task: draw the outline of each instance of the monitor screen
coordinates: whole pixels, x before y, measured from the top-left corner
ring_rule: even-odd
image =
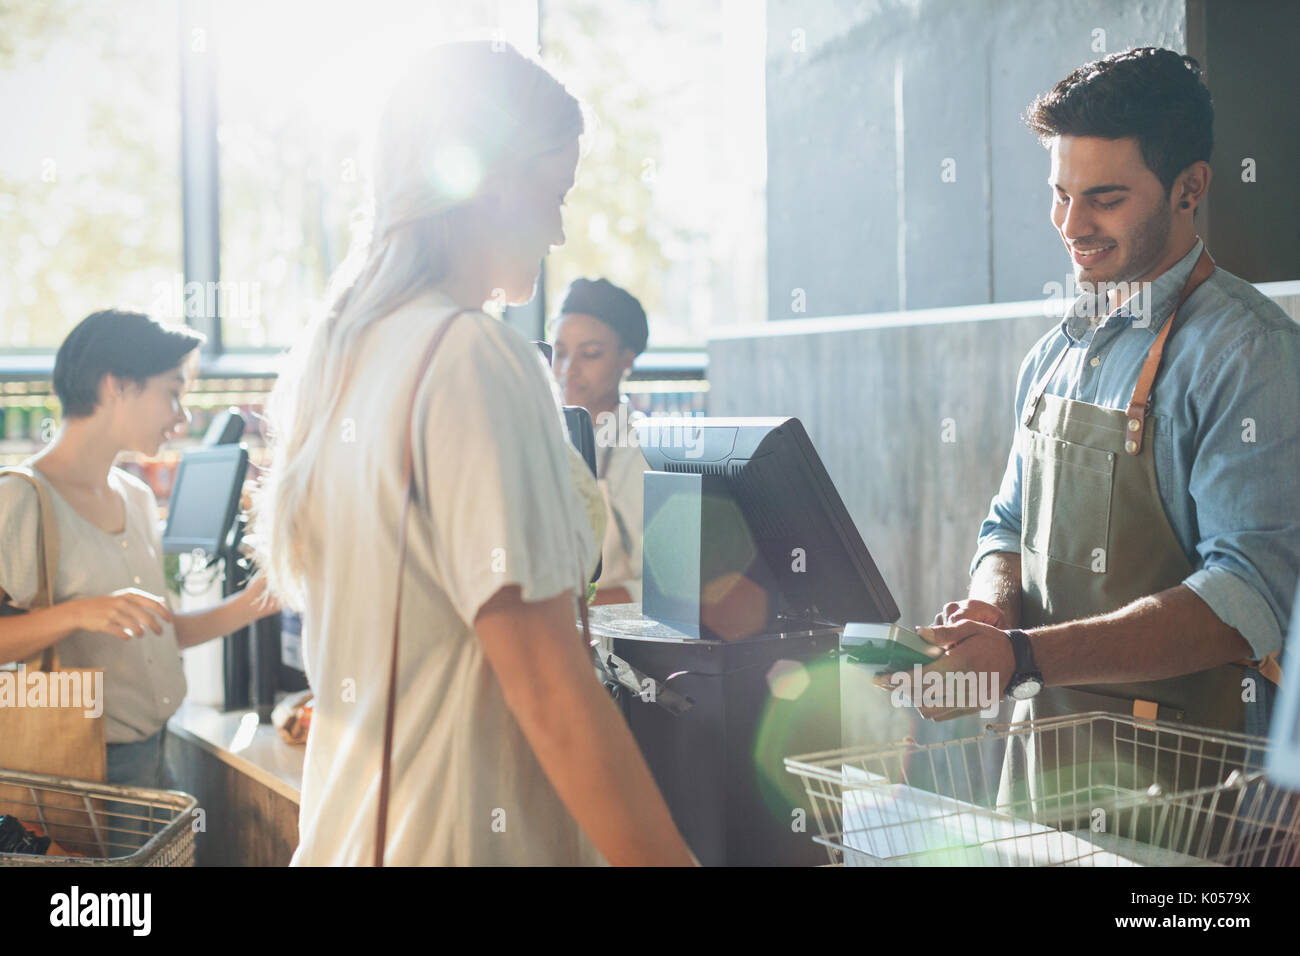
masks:
[[[181,460],[170,498],[167,523],[163,538],[164,553],[177,553],[199,550],[212,554],[219,552],[233,523],[248,463],[247,451],[243,445],[228,444],[186,451]]]
[[[899,610],[799,419],[793,418],[649,418],[636,423],[638,441],[652,471],[721,476],[780,592],[780,603],[793,617],[830,623],[863,622],[893,623],[901,615]]]

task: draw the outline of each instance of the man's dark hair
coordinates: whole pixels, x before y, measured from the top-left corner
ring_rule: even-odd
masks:
[[[560,315],[574,313],[591,315],[611,327],[618,335],[623,347],[632,349],[638,355],[645,350],[648,339],[648,324],[646,314],[639,301],[626,291],[603,278],[594,280],[579,277],[570,284],[560,308]]]
[[[1196,59],[1165,49],[1145,47],[1117,53],[1079,67],[1031,103],[1023,119],[1044,145],[1057,135],[1098,137],[1109,139],[1136,137],[1144,162],[1170,194],[1177,176],[1195,161],[1209,161],[1213,145],[1213,109],[1209,92]]]
[[[62,407],[63,417],[87,417],[93,414],[98,402],[98,389],[104,375],[108,373],[144,387],[146,379],[179,367],[183,358],[207,339],[203,334],[187,328],[167,327],[145,314],[130,311],[104,310],[89,315],[78,323],[62,342],[56,355],[53,376],[53,387]]]

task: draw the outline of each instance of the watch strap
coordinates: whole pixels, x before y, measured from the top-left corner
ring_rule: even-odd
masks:
[[[1015,671],[1013,678],[1028,672],[1037,672],[1038,668],[1033,656],[1032,647],[1029,637],[1022,629],[1011,629],[1006,632],[1012,646],[1015,663]]]
[[[1014,661],[1014,671],[1006,686],[1006,694],[1011,695],[1016,688],[1029,681],[1036,681],[1041,686],[1043,682],[1042,675],[1033,656],[1032,645],[1028,635],[1023,630],[1012,629],[1005,632],[1012,646]]]

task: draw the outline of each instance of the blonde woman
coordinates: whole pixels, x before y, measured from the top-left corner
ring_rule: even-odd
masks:
[[[400,614],[401,637],[385,862],[389,864],[685,864],[692,860],[629,732],[595,676],[575,623],[575,597],[584,591],[599,545],[573,477],[556,391],[539,352],[520,335],[478,310],[489,297],[517,303],[531,299],[542,256],[564,240],[560,206],[574,180],[582,122],[579,104],[546,70],[505,44],[445,44],[424,55],[400,80],[381,117],[376,145],[372,229],[355,250],[327,315],[302,343],[268,403],[276,460],[258,503],[272,589],[304,610],[306,668],[317,699],[307,748],[296,864],[369,864],[374,852],[402,496],[403,421],[414,393],[413,486]],[[417,366],[434,334],[455,315],[427,374],[417,382]]]

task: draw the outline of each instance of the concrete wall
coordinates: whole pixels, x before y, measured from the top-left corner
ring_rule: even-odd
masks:
[[[1018,119],[1031,99],[1081,63],[1130,46],[1152,44],[1187,52],[1184,0],[1087,0],[874,0],[768,0],[767,92],[769,317],[775,319],[864,313],[974,303],[1005,302],[1039,297],[1045,282],[1064,282],[1067,264],[1049,223],[1048,156]],[[806,313],[792,312],[795,289],[804,290]],[[946,159],[956,181],[943,181]]]

